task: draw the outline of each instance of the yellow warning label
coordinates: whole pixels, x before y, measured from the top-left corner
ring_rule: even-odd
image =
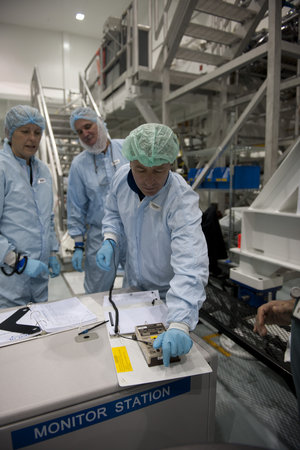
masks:
[[[116,347],[112,348],[112,351],[114,359],[117,372],[118,373],[133,371],[129,357],[125,346],[121,346],[123,347]]]

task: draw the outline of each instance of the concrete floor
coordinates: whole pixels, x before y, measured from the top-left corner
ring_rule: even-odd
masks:
[[[222,443],[235,443],[251,445],[271,450],[300,450],[300,421],[298,416],[296,399],[284,381],[280,376],[223,336],[217,336],[215,342],[221,349],[224,344],[229,344],[231,356],[226,356],[218,351],[218,363],[216,409],[215,442]],[[73,272],[67,272],[54,279],[50,279],[49,288],[49,300],[55,300],[72,297],[84,293],[83,284],[83,273]],[[194,332],[202,338],[216,332],[209,324],[201,322],[197,326]],[[279,294],[278,298],[288,298],[288,287]],[[116,277],[115,288],[121,287],[122,277]]]

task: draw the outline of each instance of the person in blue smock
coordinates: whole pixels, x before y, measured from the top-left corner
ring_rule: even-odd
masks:
[[[134,287],[140,290],[158,290],[162,299],[165,299],[168,309],[167,321],[169,325],[167,331],[158,336],[154,343],[155,348],[162,348],[164,365],[169,366],[170,358],[188,353],[193,343],[188,332],[194,329],[198,321],[198,313],[205,299],[205,288],[208,278],[208,258],[206,241],[201,226],[202,213],[199,207],[199,197],[180,175],[171,171],[171,165],[175,160],[179,151],[178,139],[170,128],[160,124],[144,124],[132,131],[123,143],[123,153],[130,162],[119,169],[113,178],[111,190],[107,198],[106,210],[103,222],[104,242],[97,253],[96,260],[99,269],[113,271],[111,261],[114,250],[118,247],[119,237],[125,232],[127,243],[125,273],[126,283],[124,287]]]
[[[60,265],[56,257],[56,253],[59,247],[54,228],[53,199],[52,180],[50,172],[47,166],[35,156],[39,146],[45,124],[44,119],[36,109],[26,105],[19,105],[12,108],[7,112],[4,123],[6,137],[4,141],[4,147],[0,152],[0,298],[0,307],[8,307],[24,305],[30,302],[43,302],[48,300],[48,284],[49,274],[54,277],[60,274]]]
[[[95,111],[88,107],[78,107],[72,114],[70,118],[70,126],[78,135],[84,150],[73,159],[69,173],[67,199],[67,216],[68,232],[75,242],[75,247],[72,262],[73,268],[79,272],[83,272],[83,254],[85,250],[84,272],[85,270],[84,285],[86,293],[100,292],[109,290],[114,280],[113,274],[99,270],[95,264],[96,253],[103,240],[102,227],[102,221],[104,214],[104,204],[113,175],[121,165],[128,162],[122,154],[123,139],[109,139],[106,127],[102,119],[98,117]]]
[[[267,335],[268,331],[266,325],[271,325],[275,324],[281,326],[291,325],[290,344],[290,358],[292,374],[295,388],[298,405],[298,413],[300,419],[300,287],[294,287],[291,291],[291,299],[287,300],[273,300],[260,306],[257,310],[254,327],[253,331],[263,337]]]

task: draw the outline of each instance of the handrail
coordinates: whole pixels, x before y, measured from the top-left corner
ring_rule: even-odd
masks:
[[[101,116],[101,115],[97,105],[94,100],[89,88],[85,80],[81,74],[79,74],[80,85],[82,85],[84,89],[83,88],[82,92],[80,88],[81,93],[83,96],[84,98],[84,94],[85,92],[88,97],[89,101],[95,111],[100,118]]]
[[[87,66],[85,70],[85,74],[86,73],[93,63],[96,57],[99,56],[100,48],[99,48],[93,56]]]
[[[31,92],[32,104],[37,107],[45,119],[46,125],[46,142],[47,154],[51,169],[53,173],[54,183],[54,190],[56,191],[59,201],[59,227],[62,232],[64,228],[63,223],[63,218],[65,217],[64,204],[64,195],[63,174],[56,144],[46,103],[37,67],[35,67],[34,70],[31,83]]]
[[[55,173],[55,164],[53,156],[53,154],[51,151],[51,146],[49,138],[49,136],[47,136],[45,137],[46,141],[46,145],[47,153],[49,160],[50,166],[52,170],[53,173]],[[54,187],[54,191],[57,192],[58,192],[58,188],[57,179],[55,176],[53,180]]]
[[[56,168],[58,173],[58,176],[62,176],[62,171],[59,158],[56,144],[51,124],[48,111],[43,93],[43,91],[42,87],[38,73],[37,68],[35,67],[33,76],[32,81],[36,81],[38,89],[37,96],[36,94],[37,99],[41,99],[40,100],[42,108],[41,114],[42,112],[45,119],[47,128],[49,135],[51,146],[53,151],[56,164]]]
[[[93,97],[85,79],[84,78],[81,74],[79,74],[80,86],[80,91],[82,95],[83,99],[84,99],[85,92],[91,105],[94,110],[99,118],[103,119],[100,112],[98,107]],[[109,141],[111,138],[107,129],[107,134]],[[81,86],[83,86],[83,89],[81,89]]]

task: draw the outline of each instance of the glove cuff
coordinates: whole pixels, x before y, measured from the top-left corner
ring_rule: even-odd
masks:
[[[168,329],[178,329],[184,332],[188,335],[189,335],[189,327],[184,323],[180,322],[172,322],[169,327]]]

